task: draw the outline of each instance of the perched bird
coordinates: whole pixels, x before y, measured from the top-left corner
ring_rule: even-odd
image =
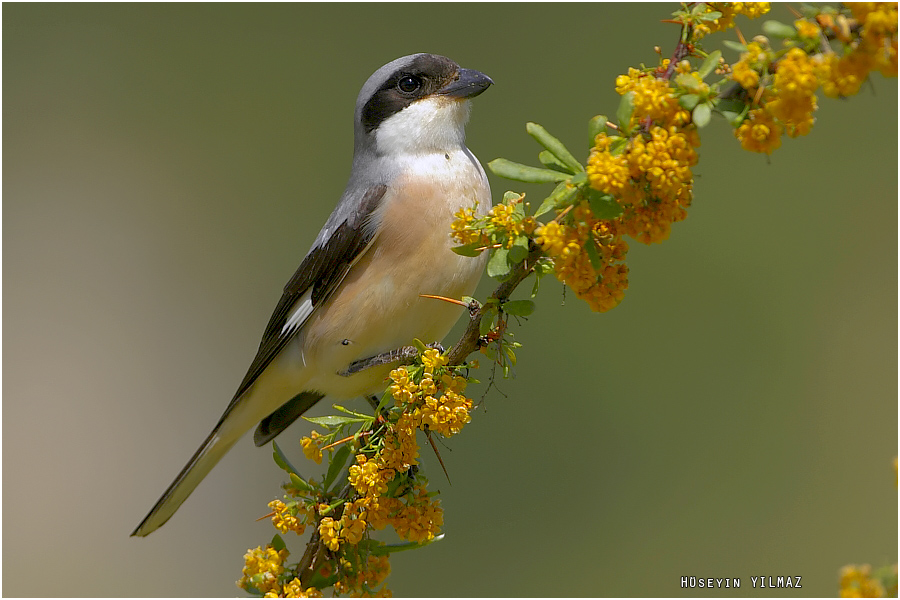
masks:
[[[364,84],[357,99],[354,120],[354,153],[350,178],[343,195],[285,289],[266,328],[252,364],[215,428],[132,535],[144,537],[164,524],[240,437],[258,423],[254,438],[257,447],[269,442],[323,397],[350,398],[381,393],[391,365],[378,365],[349,374],[351,364],[409,345],[415,337],[427,342],[441,341],[461,315],[461,306],[419,296],[425,294],[457,298],[473,293],[484,267],[484,258],[461,257],[451,251],[450,225],[456,211],[476,205],[483,216],[491,204],[490,189],[483,168],[464,143],[471,99],[494,83],[484,73],[462,68],[447,57],[422,53],[399,58],[378,69]]]

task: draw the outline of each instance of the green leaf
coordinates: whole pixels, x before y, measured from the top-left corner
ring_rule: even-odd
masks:
[[[589,142],[588,146],[589,148],[594,146],[597,135],[606,132],[606,124],[608,121],[607,115],[598,115],[589,120]]]
[[[277,465],[283,470],[289,473],[298,474],[298,470],[293,466],[275,441],[273,441],[273,457]]]
[[[734,50],[738,52],[744,53],[748,51],[747,45],[731,40],[723,40],[721,43],[727,48]]]
[[[508,179],[530,183],[546,183],[563,181],[569,177],[569,175],[556,171],[519,164],[502,158],[498,158],[488,163],[489,169],[496,175]]]
[[[701,82],[690,74],[686,73],[681,73],[675,79],[675,83],[680,86],[692,92],[696,92],[700,90]]]
[[[711,117],[711,111],[709,103],[701,103],[692,111],[692,121],[698,128],[702,128],[709,124]]]
[[[371,554],[376,556],[388,554],[420,548],[441,540],[445,537],[445,534],[439,534],[430,540],[417,543],[413,542],[409,542],[394,544],[382,544],[379,546],[372,547],[370,550]]]
[[[455,253],[462,256],[471,257],[479,256],[484,249],[484,244],[479,241],[464,245],[452,247],[451,250]]]
[[[323,485],[324,489],[328,489],[341,472],[346,462],[350,455],[350,450],[349,446],[345,444],[336,452],[331,459],[330,463]]]
[[[526,131],[537,141],[556,157],[567,169],[571,173],[575,173],[585,170],[581,164],[571,153],[562,142],[550,134],[541,125],[530,122],[526,124]]]
[[[512,348],[508,346],[504,346],[504,350],[509,360],[509,364],[515,367],[517,359],[516,355]],[[508,374],[508,369],[505,369],[505,376],[509,375]]]
[[[490,332],[493,326],[493,320],[497,313],[497,309],[494,307],[490,307],[483,312],[479,326],[479,335],[485,335]]]
[[[495,250],[489,260],[487,267],[487,273],[490,277],[497,278],[501,278],[508,274],[511,268],[508,259],[508,249],[502,247]]]
[[[424,353],[429,347],[421,340],[417,338],[413,338],[413,345],[419,353]]]
[[[699,103],[700,99],[699,95],[695,94],[684,94],[679,97],[679,104],[688,111],[692,110]]]
[[[763,22],[762,29],[766,35],[771,37],[788,38],[795,37],[797,33],[796,29],[789,25],[780,22],[778,21],[771,20]]]
[[[634,109],[634,92],[630,91],[623,96],[617,110],[616,117],[621,131],[626,132],[630,131],[630,122]]]
[[[545,150],[539,153],[539,161],[545,166],[551,169],[568,174],[572,174],[573,173],[550,152]]]
[[[341,426],[353,423],[357,423],[361,421],[361,419],[351,417],[347,417],[335,415],[328,415],[330,416],[316,417],[303,417],[306,421],[329,428]]]
[[[275,534],[270,544],[276,551],[280,551],[285,549],[286,545],[285,543],[279,534]]]
[[[609,150],[610,154],[614,156],[618,156],[622,154],[627,147],[629,139],[624,137],[614,137],[611,142]]]
[[[517,300],[515,301],[509,301],[503,304],[503,309],[507,314],[521,316],[527,316],[533,313],[536,305],[532,300]]]
[[[529,251],[528,238],[523,235],[515,238],[512,246],[509,250],[509,262],[512,264],[517,264],[523,261],[527,256]]]
[[[554,190],[541,204],[533,216],[537,217],[549,212],[554,209],[559,208],[569,203],[577,192],[577,188],[569,186],[566,182],[562,182]]]
[[[595,271],[600,271],[603,266],[602,260],[597,250],[596,245],[592,239],[588,239],[584,246],[590,260],[591,264]]]
[[[514,201],[518,200],[523,197],[523,194],[518,193],[513,191],[505,191],[503,197],[503,202],[508,204]]]
[[[592,188],[587,187],[582,190],[583,194],[588,201],[591,211],[596,219],[603,220],[612,220],[622,214],[623,210],[622,206],[616,201],[614,197],[608,194],[604,194]]]
[[[290,480],[293,487],[310,492],[314,491],[314,488],[305,480],[294,473],[290,473]]]
[[[718,65],[719,59],[721,56],[721,51],[716,50],[708,55],[698,70],[701,79],[705,79],[709,74],[713,72]]]

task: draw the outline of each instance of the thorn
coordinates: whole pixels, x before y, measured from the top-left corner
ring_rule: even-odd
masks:
[[[358,437],[366,436],[371,434],[370,430],[358,434],[341,439],[330,444],[322,447],[321,450],[327,450],[339,445],[343,443],[351,441]]]
[[[257,519],[256,518],[256,522],[269,518],[270,518],[276,515],[276,514],[274,511],[272,512]]]
[[[448,472],[445,466],[441,456],[432,438],[432,433],[430,430],[426,430],[425,433],[426,437],[429,442],[442,468],[444,473],[447,478],[449,484],[452,485]]]
[[[743,35],[741,31],[737,25],[735,25],[735,30],[738,37],[742,45],[746,46],[747,44],[746,40]]]
[[[460,300],[448,298],[441,296],[426,294],[419,294],[419,297],[426,298],[441,300],[450,303],[459,305],[465,307],[469,307],[469,304]]]

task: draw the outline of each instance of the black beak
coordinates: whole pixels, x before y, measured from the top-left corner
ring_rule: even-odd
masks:
[[[476,70],[461,68],[458,79],[441,88],[437,93],[455,98],[466,99],[475,97],[485,91],[493,82],[488,76]]]

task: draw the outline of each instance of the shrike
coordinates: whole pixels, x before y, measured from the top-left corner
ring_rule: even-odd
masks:
[[[258,422],[254,440],[258,447],[273,439],[322,397],[350,398],[381,393],[391,364],[369,368],[347,375],[350,364],[409,345],[415,337],[427,342],[442,340],[460,316],[460,306],[419,296],[425,294],[456,298],[473,293],[484,267],[484,258],[461,257],[451,251],[450,227],[455,211],[476,204],[483,215],[491,204],[489,184],[480,163],[464,144],[470,100],[487,89],[493,80],[478,71],[463,68],[446,57],[423,53],[402,57],[378,69],[362,87],[356,103],[352,172],[342,197],[284,291],[267,326],[253,362],[217,425],[132,535],[144,537],[164,524],[237,440]]]

